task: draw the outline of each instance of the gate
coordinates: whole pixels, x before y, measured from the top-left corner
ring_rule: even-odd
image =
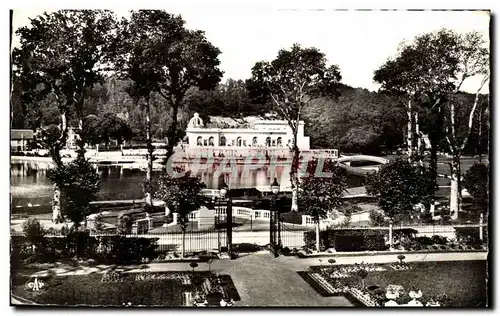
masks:
[[[314,231],[314,229],[306,228],[304,226],[295,224],[280,222],[281,230],[281,240],[283,248],[287,247],[287,248],[291,249],[295,248],[300,249],[305,245],[305,241],[304,237],[305,233],[310,231]]]

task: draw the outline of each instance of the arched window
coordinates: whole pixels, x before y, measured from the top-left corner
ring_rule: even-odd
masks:
[[[210,137],[209,140],[209,146],[214,146],[214,137]]]
[[[277,146],[281,147],[282,145],[282,139],[283,138],[279,137],[277,139]]]
[[[237,146],[240,147],[242,146],[242,139],[243,138],[239,137],[237,139]]]
[[[221,136],[220,139],[220,146],[226,146],[226,140],[225,136]]]
[[[272,138],[268,137],[266,139],[266,146],[269,147],[271,146],[271,139]]]
[[[252,146],[257,146],[257,137],[253,137],[252,142]]]
[[[197,146],[203,146],[203,141],[201,136],[200,135],[197,139]]]

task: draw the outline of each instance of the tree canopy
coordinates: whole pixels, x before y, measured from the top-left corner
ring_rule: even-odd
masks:
[[[415,205],[421,203],[429,207],[430,199],[435,189],[435,183],[432,182],[429,175],[429,168],[425,166],[415,165],[401,158],[397,158],[382,166],[379,171],[368,174],[365,185],[368,194],[376,197],[379,205],[386,215],[395,220],[398,221],[412,214]]]

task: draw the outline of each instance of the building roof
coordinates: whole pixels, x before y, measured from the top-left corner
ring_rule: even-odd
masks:
[[[34,135],[33,131],[28,129],[11,129],[11,140],[29,139],[33,139],[33,135]]]

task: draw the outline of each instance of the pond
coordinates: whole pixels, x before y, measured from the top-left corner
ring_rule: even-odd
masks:
[[[53,192],[53,187],[47,176],[47,172],[51,167],[50,163],[42,161],[12,161],[10,166],[11,182],[11,195],[14,213],[16,207],[25,209],[28,205],[50,209]],[[135,165],[96,165],[101,179],[101,188],[98,194],[98,200],[104,201],[111,200],[143,199],[142,183],[146,173],[144,169]],[[225,179],[231,189],[252,188],[266,188],[270,186],[272,179],[277,178],[282,188],[289,186],[290,182],[289,169],[285,166],[277,166],[273,168],[266,166],[251,169],[245,168],[241,164],[230,170],[226,169]],[[212,169],[198,172],[208,189],[219,189],[220,171]],[[348,183],[350,187],[357,187],[362,185],[363,176],[349,175]],[[191,164],[184,164],[187,170],[197,171],[198,167]],[[157,170],[152,173],[155,184],[161,172]]]

